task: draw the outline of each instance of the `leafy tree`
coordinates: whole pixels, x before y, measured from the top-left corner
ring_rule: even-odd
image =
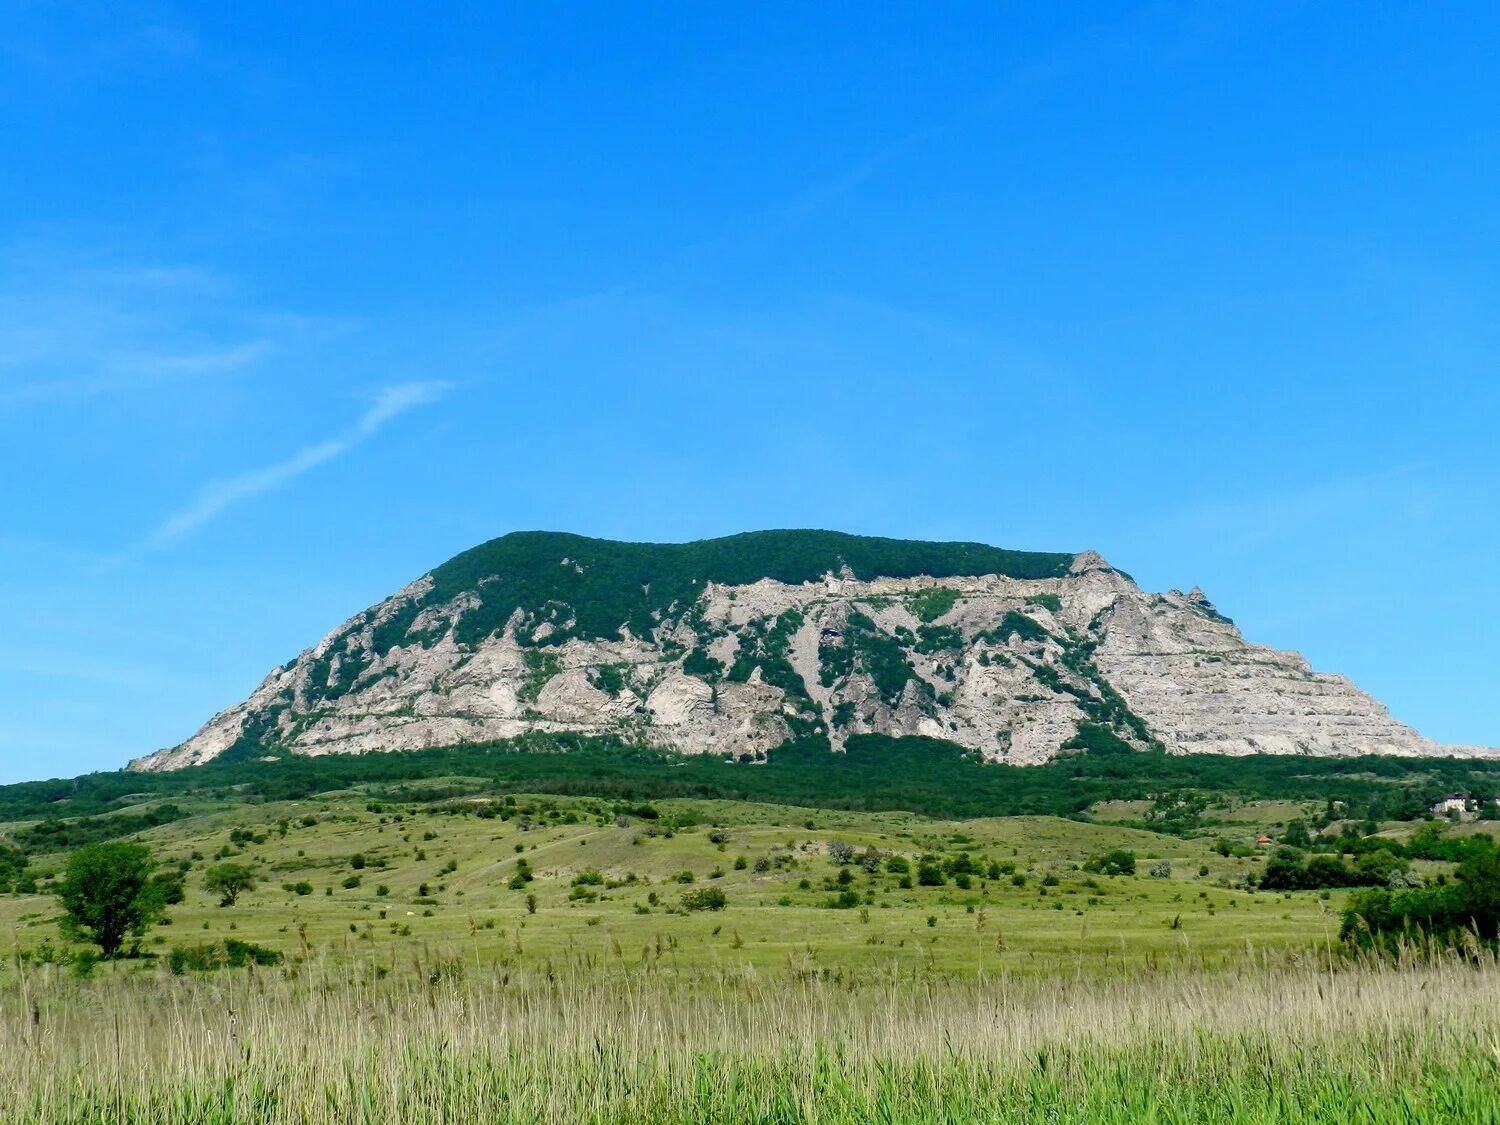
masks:
[[[1340,937],[1348,942],[1363,945],[1373,942],[1388,944],[1402,934],[1415,933],[1449,941],[1469,930],[1490,944],[1500,936],[1500,850],[1490,847],[1473,850],[1458,866],[1456,882],[1421,889],[1399,890],[1375,889],[1353,896],[1344,911]]]
[[[23,876],[28,864],[27,856],[19,849],[0,845],[0,893],[6,893],[22,882]]]
[[[180,871],[174,870],[156,873],[151,880],[151,892],[156,895],[163,906],[181,904],[185,898],[185,874]]]
[[[1265,890],[1293,890],[1300,889],[1304,886],[1306,874],[1301,854],[1294,849],[1282,847],[1278,849],[1268,858],[1259,883],[1260,887]]]
[[[139,844],[114,842],[89,845],[71,855],[57,893],[65,912],[64,931],[97,944],[105,957],[116,957],[127,935],[140,936],[162,913],[164,904],[160,890],[152,884],[151,876],[156,864],[148,848]]]
[[[1289,847],[1306,849],[1311,846],[1312,841],[1307,827],[1302,819],[1294,819],[1286,825],[1282,842]]]
[[[1500,851],[1490,849],[1476,852],[1460,864],[1456,873],[1462,885],[1463,906],[1474,926],[1483,937],[1495,939],[1500,928]]]
[[[1376,886],[1388,885],[1393,875],[1407,870],[1409,865],[1387,848],[1378,848],[1358,856],[1354,863],[1354,881],[1361,885]]]
[[[229,907],[234,905],[239,895],[254,888],[255,882],[253,873],[249,867],[236,863],[224,863],[208,869],[205,875],[204,885],[207,890],[221,896],[220,907]]]
[[[1307,889],[1335,888],[1350,885],[1354,881],[1354,874],[1337,858],[1324,855],[1311,857],[1302,873],[1300,886]]]

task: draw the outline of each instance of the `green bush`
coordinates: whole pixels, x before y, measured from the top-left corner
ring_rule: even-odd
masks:
[[[923,622],[932,623],[950,611],[960,598],[959,591],[946,587],[934,587],[922,591],[912,596],[909,603],[914,614]]]
[[[284,957],[279,951],[229,937],[222,942],[189,947],[173,947],[168,958],[169,970],[175,975],[182,975],[188,971],[212,971],[223,968],[241,968],[249,964],[260,966],[273,966],[281,963]]]
[[[1131,851],[1117,849],[1103,855],[1092,857],[1081,866],[1085,872],[1114,876],[1123,875],[1134,875],[1136,870],[1136,855]]]
[[[1467,932],[1492,946],[1500,935],[1500,850],[1493,848],[1469,856],[1459,864],[1454,882],[1429,888],[1398,891],[1375,889],[1353,895],[1343,913],[1340,937],[1356,945],[1392,944],[1401,939],[1428,937],[1445,941],[1459,941]]]
[[[942,867],[935,857],[924,856],[918,864],[917,877],[918,884],[924,886],[943,886],[946,882]]]
[[[727,897],[722,889],[710,886],[683,893],[681,897],[682,906],[689,911],[711,910],[715,911],[724,909],[727,905]]]

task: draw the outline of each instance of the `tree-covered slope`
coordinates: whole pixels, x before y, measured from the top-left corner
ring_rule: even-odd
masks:
[[[1000,575],[1021,579],[1058,578],[1066,574],[1074,554],[1009,551],[977,543],[900,540],[816,530],[770,530],[679,544],[626,543],[555,532],[518,532],[501,537],[462,553],[432,572],[430,590],[410,603],[379,636],[376,647],[401,635],[424,609],[444,605],[472,591],[479,603],[465,613],[455,635],[459,643],[474,644],[499,631],[516,608],[536,617],[567,606],[573,619],[548,635],[547,644],[556,645],[570,639],[616,639],[623,624],[636,637],[648,637],[665,613],[694,603],[707,583],[746,585],[768,578],[789,585],[816,581],[826,574],[850,573],[856,579]]]

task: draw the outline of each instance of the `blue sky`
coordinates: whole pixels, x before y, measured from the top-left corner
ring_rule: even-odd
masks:
[[[137,4],[0,4],[0,612],[0,781],[112,767],[181,738],[340,621],[474,542],[523,527],[667,541],[787,525],[1102,553],[1152,588],[1200,584],[1253,640],[1300,650],[1321,670],[1345,672],[1426,733],[1448,741],[1500,744],[1500,673],[1491,618],[1500,524],[1497,239],[1500,234],[1500,76],[1491,59],[1500,13],[1493,5],[1252,4],[626,5]]]

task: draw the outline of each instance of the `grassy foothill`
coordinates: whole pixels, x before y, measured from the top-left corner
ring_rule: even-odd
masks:
[[[1279,858],[1255,836],[1320,811],[1316,803],[1234,803],[1207,830],[1178,834],[1044,816],[943,820],[907,812],[862,812],[723,800],[650,801],[480,791],[477,779],[456,776],[279,801],[191,794],[167,815],[147,801],[130,806],[127,837],[78,850],[78,826],[5,827],[35,850],[7,853],[14,893],[0,896],[0,1032],[14,1048],[0,1056],[5,1121],[182,1123],[611,1122],[1434,1122],[1495,1120],[1500,1081],[1500,977],[1491,951],[1472,942],[1378,954],[1339,945],[1340,913],[1356,889],[1256,889]],[[146,847],[157,865],[149,885],[168,905],[112,960],[99,960],[63,921],[59,890],[87,850]],[[1452,881],[1455,862],[1413,858],[1409,878]],[[1435,828],[1388,823],[1378,840],[1431,838]],[[1140,809],[1097,810],[1139,823]]]
[[[1187,839],[1130,828],[1036,816],[946,822],[906,813],[861,813],[724,801],[667,801],[631,806],[635,816],[595,799],[520,795],[505,801],[465,798],[401,803],[350,795],[252,805],[214,802],[132,837],[148,845],[164,870],[183,873],[185,898],[140,940],[148,956],[231,936],[297,956],[319,949],[340,960],[395,968],[421,948],[452,947],[481,964],[529,967],[570,962],[632,970],[663,960],[678,966],[942,973],[1103,973],[1175,965],[1234,964],[1249,951],[1311,949],[1337,937],[1342,893],[1289,895],[1246,889],[1265,858],[1218,854],[1214,837]],[[54,898],[40,894],[0,897],[0,941],[29,951],[65,946]],[[248,870],[255,883],[226,907],[210,876],[229,865]],[[1091,860],[1121,850],[1137,857],[1134,876],[1084,870]],[[67,858],[60,851],[32,859],[42,892]],[[428,792],[458,791],[463,780],[439,778]],[[723,909],[699,901],[709,889],[723,892]]]

